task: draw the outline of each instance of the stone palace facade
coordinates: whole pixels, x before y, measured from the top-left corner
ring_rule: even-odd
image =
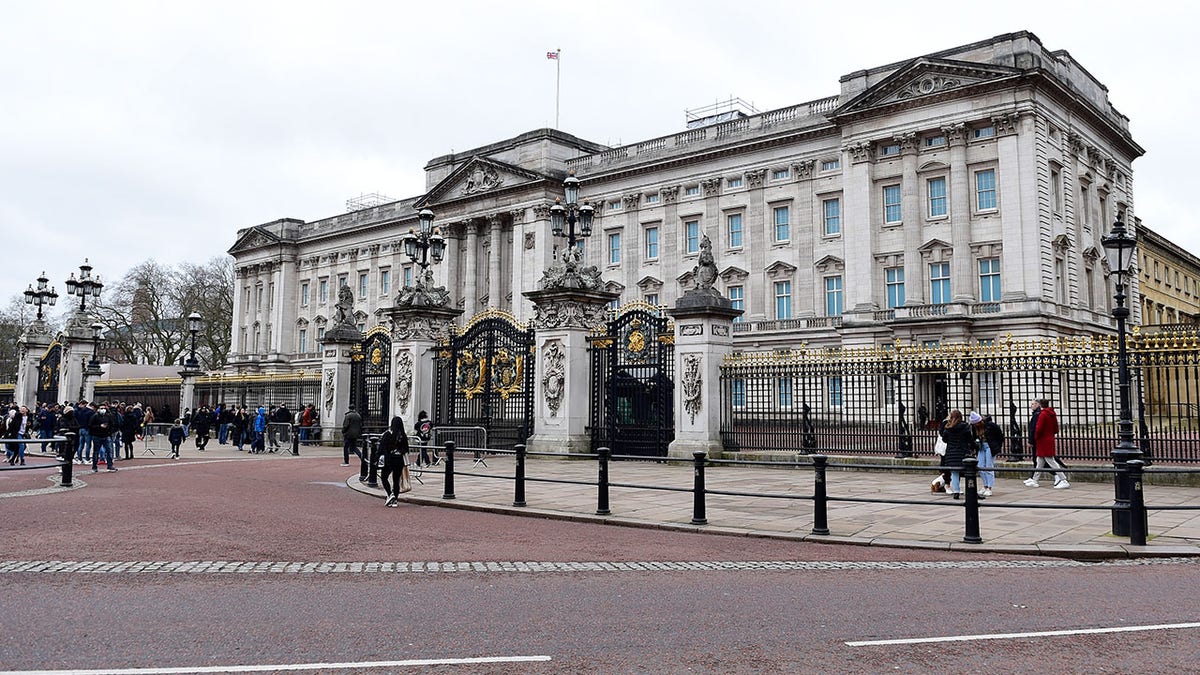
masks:
[[[1110,105],[1106,88],[1065,51],[1050,51],[1031,33],[1019,32],[843,76],[838,94],[755,115],[734,114],[670,135],[612,148],[551,129],[537,130],[468,151],[434,158],[426,166],[426,194],[314,221],[284,219],[240,230],[230,253],[237,259],[231,371],[274,372],[320,367],[320,344],[342,284],[354,290],[356,323],[363,332],[379,324],[415,272],[400,243],[425,207],[449,242],[444,262],[432,268],[465,320],[487,308],[503,309],[525,321],[534,311],[523,293],[536,287],[562,240],[551,236],[549,211],[569,171],[582,179],[581,195],[596,207],[595,232],[584,242],[584,256],[621,300],[670,305],[688,288],[706,234],[720,272],[717,287],[744,312],[734,327],[734,349],[997,341],[1009,332],[1018,337],[1049,337],[1111,331],[1112,278],[1100,239],[1117,217],[1133,224],[1132,161],[1144,152],[1130,136],[1127,118]]]

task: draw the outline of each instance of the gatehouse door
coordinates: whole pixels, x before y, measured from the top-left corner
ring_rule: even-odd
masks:
[[[48,348],[41,359],[39,360],[36,396],[37,403],[51,403],[59,401],[59,384],[62,353],[62,347],[60,343],[54,341]]]
[[[666,456],[669,444],[674,440],[674,326],[658,307],[637,301],[621,308],[605,326],[602,334],[591,336],[592,398],[590,425],[592,449],[608,446],[614,455]]]
[[[390,405],[389,389],[391,376],[391,340],[388,330],[382,326],[377,326],[369,331],[352,356],[350,405],[362,416],[364,432],[371,433],[381,433],[389,425]]]
[[[433,418],[435,427],[449,433],[457,429],[467,434],[464,438],[485,438],[487,447],[495,449],[511,449],[515,444],[522,443],[533,433],[534,419],[533,401],[534,397],[533,385],[535,349],[534,332],[502,310],[487,310],[471,319],[461,332],[443,343],[436,361],[434,389],[435,397]]]

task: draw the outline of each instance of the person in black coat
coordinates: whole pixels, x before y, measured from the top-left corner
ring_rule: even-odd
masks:
[[[118,471],[113,465],[114,451],[111,437],[117,427],[117,422],[106,405],[102,405],[91,417],[88,424],[92,440],[92,472],[97,473],[99,459],[103,453],[106,462],[108,471],[113,472]]]
[[[947,447],[944,457],[944,465],[948,467],[960,467],[965,457],[976,455],[976,441],[974,433],[969,424],[964,420],[962,412],[957,409],[951,410],[942,427],[940,434]],[[960,470],[951,468],[951,491],[955,499],[961,499],[960,482]]]
[[[74,408],[68,405],[64,407],[62,413],[57,420],[55,433],[66,438],[66,442],[59,446],[58,450],[61,461],[72,462],[77,448],[80,426]]]
[[[378,447],[382,463],[381,479],[387,498],[384,504],[389,507],[398,507],[398,495],[412,489],[408,473],[408,458],[409,444],[402,418],[394,415],[389,427],[380,437]],[[393,478],[389,486],[389,477]]]
[[[202,405],[192,416],[191,425],[195,433],[195,441],[197,450],[204,451],[210,436],[210,429],[213,422],[213,415],[206,405]]]
[[[140,431],[141,425],[140,419],[136,413],[133,407],[126,409],[121,421],[121,433],[124,449],[124,459],[131,460],[134,456],[133,445]]]

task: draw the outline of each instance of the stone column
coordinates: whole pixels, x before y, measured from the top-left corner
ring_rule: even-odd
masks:
[[[448,336],[457,319],[464,312],[446,307],[427,307],[397,306],[389,311],[393,323],[392,336],[392,359],[393,405],[389,408],[406,421],[406,429],[412,431],[419,412],[424,410],[432,416],[434,401],[434,383],[435,361],[438,343]]]
[[[195,409],[195,386],[197,378],[202,374],[202,371],[183,370],[179,372],[181,379],[180,400],[178,409],[181,413],[185,408],[191,409]]]
[[[350,322],[336,323],[326,334],[323,342],[321,399],[319,404],[321,423],[325,439],[334,439],[339,438],[343,418],[349,407],[352,382],[351,371],[354,348],[362,343],[363,335]],[[350,307],[346,307],[346,315],[351,318]]]
[[[845,249],[844,299],[846,308],[858,312],[870,312],[878,309],[872,284],[860,282],[874,278],[874,257],[876,240],[874,223],[882,220],[879,213],[874,212],[872,204],[880,204],[879,200],[871,198],[876,188],[874,182],[874,147],[872,141],[860,141],[843,145],[843,237],[846,242],[854,242],[853,246],[847,245]]]
[[[711,457],[720,457],[723,451],[721,436],[720,367],[725,356],[732,351],[732,321],[743,312],[732,308],[729,300],[715,293],[696,292],[695,288],[684,295],[668,313],[675,320],[676,330],[674,354],[676,387],[674,401],[675,436],[668,448],[668,456],[691,459],[694,451],[704,451]]]
[[[528,450],[535,452],[583,453],[591,452],[588,429],[591,394],[590,369],[587,336],[592,329],[604,322],[606,306],[619,294],[598,290],[554,288],[523,293],[535,305],[533,325],[536,330],[537,353],[534,390],[534,435],[528,439]]]
[[[498,215],[491,215],[487,220],[489,228],[488,265],[488,306],[497,309],[503,308],[501,277],[502,227],[502,217]]]
[[[972,256],[970,251],[972,210],[971,205],[972,190],[966,154],[966,130],[963,123],[944,128],[950,145],[950,211],[952,255],[951,261],[951,297],[954,302],[972,302],[975,296],[972,269]]]
[[[14,393],[14,400],[19,404],[31,405],[35,402],[40,374],[38,368],[40,360],[53,340],[46,322],[34,320],[24,331],[18,344],[17,378]],[[71,398],[59,395],[60,402]]]
[[[466,262],[461,275],[464,285],[465,301],[463,307],[465,313],[468,318],[472,317],[479,311],[477,279],[478,275],[478,222],[469,219],[465,224],[467,234],[466,255]]]
[[[77,400],[84,392],[84,371],[93,354],[94,343],[90,326],[91,318],[77,313],[69,322],[59,341],[62,345],[62,353],[59,378],[59,398],[63,400]]]
[[[914,132],[895,137],[902,147],[902,217],[904,233],[904,277],[905,305],[917,306],[925,304],[925,285],[920,281],[924,278],[923,269],[923,260],[919,249],[923,242],[923,226],[924,216],[921,205],[922,185],[917,171],[918,155],[917,140]]]

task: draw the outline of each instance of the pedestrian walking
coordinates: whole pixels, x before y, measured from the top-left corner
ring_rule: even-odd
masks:
[[[1052,408],[1048,399],[1038,399],[1037,403],[1039,408],[1034,425],[1034,443],[1035,467],[1033,475],[1025,481],[1025,485],[1031,487],[1039,487],[1039,483],[1043,469],[1055,470],[1054,489],[1066,489],[1070,487],[1062,466],[1056,459],[1056,435],[1058,431],[1057,412]]]
[[[92,473],[98,473],[98,464],[102,455],[105,460],[109,473],[118,471],[113,464],[114,455],[112,443],[112,436],[116,423],[107,406],[102,404],[91,418],[89,422],[89,428],[92,438]]]
[[[250,451],[252,453],[262,453],[264,450],[265,436],[267,429],[267,417],[265,407],[259,406],[255,417],[253,421],[253,436]]]
[[[171,446],[171,451],[173,459],[179,459],[179,455],[180,447],[185,437],[182,425],[182,420],[177,418],[169,432],[168,439]]]
[[[203,405],[193,414],[192,421],[192,427],[195,433],[195,443],[198,451],[204,451],[210,439],[211,426],[213,423],[213,416],[207,405]]]
[[[342,426],[343,442],[343,461],[342,466],[350,466],[350,454],[353,453],[361,458],[362,454],[358,446],[362,431],[362,417],[351,407],[347,411],[344,417]]]
[[[431,466],[439,461],[436,449],[431,450],[430,445],[432,434],[433,426],[426,410],[419,411],[415,431],[420,443],[420,448],[418,465]]]
[[[248,427],[251,421],[247,412],[244,406],[238,406],[237,410],[233,413],[230,427],[231,429],[232,442],[238,451],[243,451],[245,438]]]
[[[395,415],[391,420],[389,428],[380,436],[379,447],[382,484],[386,495],[385,505],[389,507],[397,507],[399,494],[412,490],[408,469],[409,461],[408,457],[409,445],[402,418]]]

